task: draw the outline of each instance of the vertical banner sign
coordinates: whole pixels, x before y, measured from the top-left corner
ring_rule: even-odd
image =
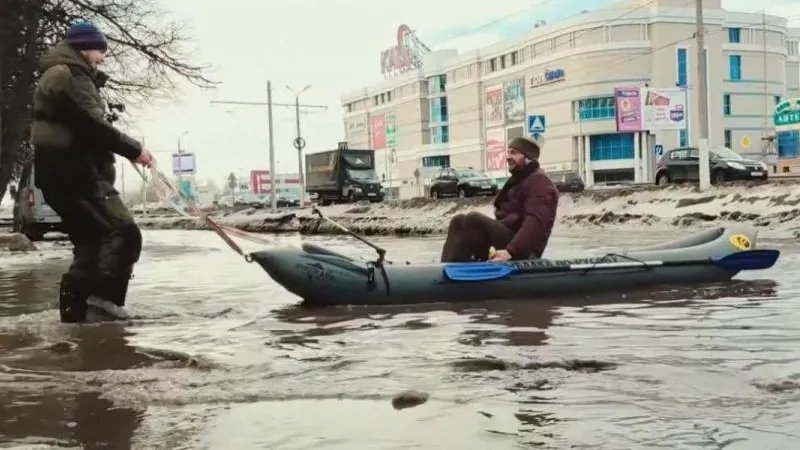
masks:
[[[524,78],[520,78],[508,82],[504,84],[504,106],[505,122],[508,124],[522,122],[526,119],[524,89]]]
[[[638,86],[615,88],[616,125],[617,131],[628,132],[643,131],[642,103],[641,90]]]
[[[502,125],[504,122],[503,88],[502,83],[497,85],[486,88],[484,99],[485,124],[486,128],[498,125]]]
[[[398,135],[397,121],[395,113],[389,113],[385,115],[385,132],[386,146],[390,148],[396,147],[398,144]]]
[[[385,119],[383,115],[373,116],[371,120],[372,130],[372,143],[373,149],[382,149],[386,147],[386,130]]]
[[[505,136],[505,129],[502,127],[486,130],[487,162],[487,170],[491,171],[506,170],[506,161]]]

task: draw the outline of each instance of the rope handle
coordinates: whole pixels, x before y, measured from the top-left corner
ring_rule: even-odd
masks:
[[[186,196],[182,191],[175,189],[164,174],[154,167],[150,167],[150,173],[157,179],[173,194],[179,196],[187,208],[187,211],[180,211],[176,206],[172,205],[178,212],[188,216],[201,218],[228,246],[238,254],[244,257],[247,262],[252,262],[250,256],[244,252],[226,232],[226,230],[230,233],[253,242],[265,244],[270,242],[260,237],[237,228],[224,225],[219,225],[195,205],[193,201]],[[145,174],[135,163],[131,162],[137,172],[146,184],[148,180]]]

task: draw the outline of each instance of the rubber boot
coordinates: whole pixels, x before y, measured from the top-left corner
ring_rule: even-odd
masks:
[[[88,306],[87,316],[87,320],[92,322],[103,321],[128,320],[129,316],[124,307],[127,295],[130,275],[126,276],[114,277],[100,277],[97,282],[93,295],[89,296],[86,302]]]
[[[59,293],[59,309],[61,322],[66,323],[77,323],[82,322],[86,319],[87,309],[87,299],[89,296],[89,281],[85,279],[74,276],[66,272],[61,279]]]

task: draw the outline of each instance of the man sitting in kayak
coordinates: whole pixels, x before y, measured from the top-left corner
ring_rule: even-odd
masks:
[[[461,262],[493,260],[500,261],[540,258],[546,248],[556,216],[559,192],[547,175],[540,168],[538,160],[543,142],[541,138],[520,137],[512,140],[508,146],[507,161],[511,176],[504,185],[494,202],[495,210],[495,219],[477,212],[458,214],[451,219],[441,258],[441,262]],[[497,249],[491,257],[488,253],[491,247]]]

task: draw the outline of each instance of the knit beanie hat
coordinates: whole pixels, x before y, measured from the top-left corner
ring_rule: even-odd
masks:
[[[526,155],[527,158],[533,160],[538,160],[541,149],[544,144],[544,139],[540,135],[537,137],[530,137],[526,136],[514,138],[509,144],[508,146]]]
[[[98,27],[89,21],[84,21],[73,24],[68,30],[66,36],[66,40],[68,44],[77,50],[99,50],[104,52],[108,50],[108,43],[104,34],[100,31]]]

